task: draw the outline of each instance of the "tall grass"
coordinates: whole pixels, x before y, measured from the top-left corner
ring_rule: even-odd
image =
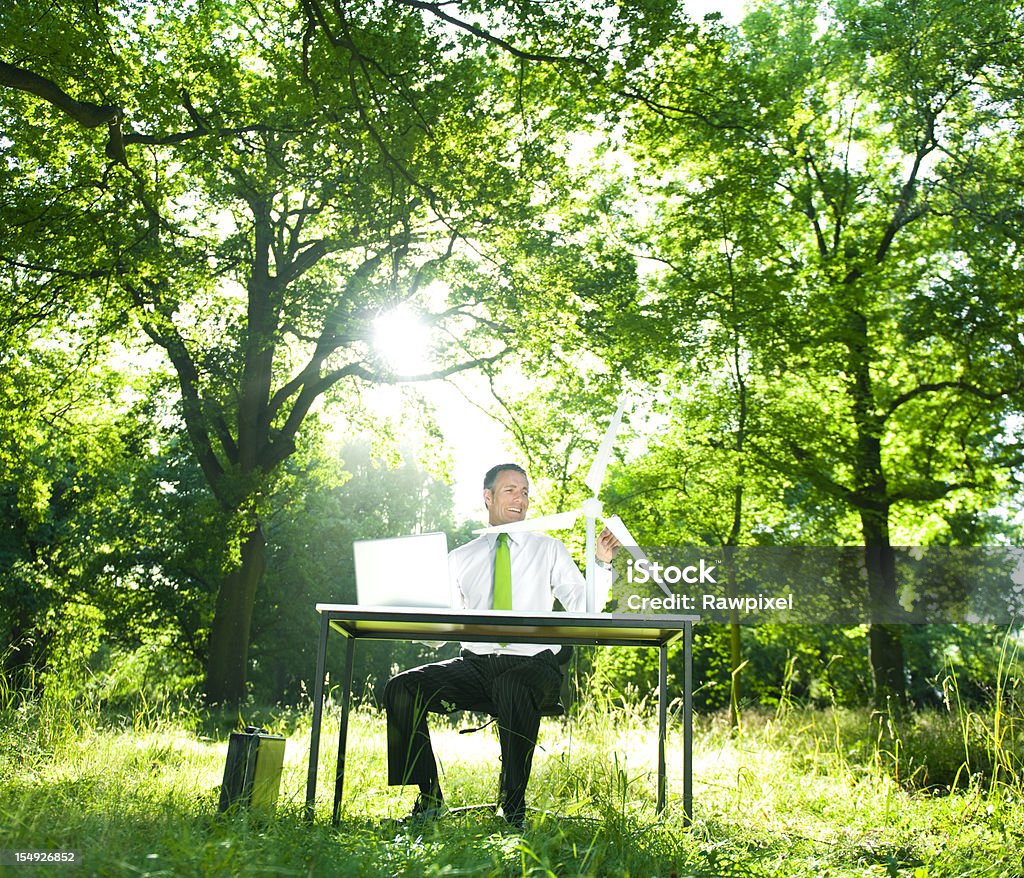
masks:
[[[70,875],[177,875],[626,876],[1018,876],[1024,873],[1024,791],[1021,784],[1020,705],[1016,699],[1016,656],[1009,650],[998,698],[983,709],[957,705],[955,675],[949,674],[950,711],[882,718],[857,710],[805,708],[787,696],[772,713],[746,709],[741,730],[734,730],[727,712],[697,720],[695,757],[695,811],[692,826],[683,822],[681,731],[669,728],[669,808],[655,814],[656,726],[647,705],[583,708],[573,717],[544,723],[535,760],[527,830],[513,831],[486,809],[467,810],[436,823],[409,827],[398,821],[410,809],[415,790],[386,786],[383,716],[371,709],[356,710],[351,719],[342,820],[337,830],[329,825],[338,709],[329,705],[323,734],[315,823],[307,824],[303,812],[310,735],[309,710],[251,709],[235,715],[140,703],[133,713],[112,715],[93,699],[76,699],[70,689],[37,699],[0,687],[0,849],[80,850],[83,862]],[[288,738],[278,809],[271,819],[244,812],[216,812],[228,732],[240,722],[255,722]],[[495,801],[498,747],[493,729],[460,736],[458,723],[433,722],[447,800],[451,807]]]

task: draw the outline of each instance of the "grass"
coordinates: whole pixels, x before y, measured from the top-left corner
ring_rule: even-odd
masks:
[[[88,876],[579,876],[907,876],[1024,876],[1024,796],[1019,778],[1019,725],[1008,712],[915,715],[898,723],[860,711],[812,710],[789,705],[773,714],[746,713],[741,734],[732,733],[726,714],[697,720],[695,754],[695,813],[692,827],[684,825],[681,812],[681,730],[671,729],[669,741],[669,809],[655,815],[655,722],[635,711],[587,712],[570,720],[544,721],[530,791],[532,811],[525,832],[515,832],[487,812],[473,811],[409,830],[393,822],[410,809],[415,791],[385,786],[384,725],[377,711],[357,710],[351,720],[342,821],[336,830],[328,824],[338,719],[330,709],[322,742],[316,821],[311,826],[303,818],[309,731],[308,711],[253,711],[245,717],[289,738],[278,810],[271,819],[244,812],[220,814],[216,810],[228,734],[237,717],[141,710],[131,717],[108,717],[96,706],[8,700],[0,715],[0,849],[78,850],[81,865],[49,867],[49,873]],[[449,805],[494,801],[498,743],[491,729],[466,736],[439,720],[434,736]],[[9,867],[9,874],[44,874],[44,867]]]

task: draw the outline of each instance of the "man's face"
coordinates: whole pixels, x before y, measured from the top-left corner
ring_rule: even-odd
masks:
[[[484,490],[484,501],[488,512],[490,525],[499,525],[519,521],[525,518],[529,503],[529,483],[526,476],[514,470],[503,470],[497,476],[493,490]]]

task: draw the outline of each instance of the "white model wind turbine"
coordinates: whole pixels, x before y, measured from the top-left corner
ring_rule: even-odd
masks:
[[[646,560],[646,557],[618,515],[604,517],[603,506],[598,496],[604,480],[614,443],[628,399],[624,397],[613,416],[584,482],[593,493],[580,507],[572,510],[501,525],[478,528],[475,533],[561,530],[571,527],[581,515],[585,517],[586,533],[585,551],[586,563],[586,613],[596,613],[596,523],[599,518],[636,560]],[[666,594],[671,596],[671,592],[660,579],[655,579]]]

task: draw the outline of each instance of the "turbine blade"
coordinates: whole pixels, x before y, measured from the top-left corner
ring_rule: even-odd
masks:
[[[588,488],[597,496],[604,481],[606,471],[613,448],[614,443],[627,402],[627,397],[623,397],[609,424],[590,469],[584,481]]]
[[[603,523],[622,544],[623,548],[631,554],[636,561],[648,561],[647,556],[639,547],[636,541],[619,516],[611,516],[603,519]],[[659,576],[654,576],[652,572],[652,577],[666,595],[672,597],[671,591]]]
[[[495,532],[508,532],[506,533],[545,531],[566,529],[573,525],[582,513],[582,509],[577,509],[500,525],[490,526],[476,529],[472,532],[479,534]]]
[[[625,549],[637,548],[637,542],[618,515],[613,515],[603,519],[603,523],[622,544]]]

